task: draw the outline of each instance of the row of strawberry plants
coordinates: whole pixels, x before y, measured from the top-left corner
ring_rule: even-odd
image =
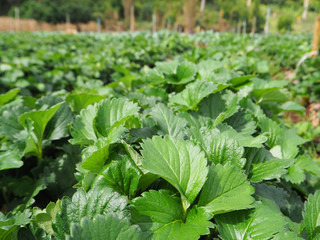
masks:
[[[285,111],[304,111],[301,106],[289,100],[287,81],[269,81],[227,70],[219,61],[207,60],[196,64],[186,61],[157,62],[153,68],[142,69],[142,77],[131,85],[122,80],[111,86],[82,85],[69,93],[63,90],[38,98],[20,95],[17,88],[0,95],[0,181],[2,188],[2,211],[0,215],[0,239],[198,239],[202,236],[211,239],[319,239],[320,194],[319,187],[320,168],[301,147],[306,141],[280,121],[279,116]]]

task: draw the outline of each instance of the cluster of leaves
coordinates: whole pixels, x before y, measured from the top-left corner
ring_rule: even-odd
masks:
[[[319,175],[320,167],[306,154],[301,146],[307,141],[285,126],[278,117],[283,111],[301,111],[301,106],[289,100],[289,94],[286,81],[267,81],[252,75],[245,75],[226,69],[221,61],[205,60],[196,64],[185,60],[155,62],[154,67],[144,67],[138,78],[126,79],[117,73],[109,85],[82,84],[69,93],[62,90],[37,98],[25,95],[16,88],[0,95],[0,144],[0,178],[3,194],[2,212],[0,216],[0,239],[30,238],[29,239],[197,239],[202,236],[225,239],[320,239],[319,225],[320,207]]]
[[[146,66],[153,67],[155,62],[170,59],[179,59],[183,58],[195,63],[208,58],[220,61],[227,69],[248,74],[254,73],[258,76],[269,79],[274,75],[286,69],[294,68],[303,54],[311,50],[311,36],[274,36],[250,35],[242,36],[230,34],[218,34],[210,32],[201,33],[196,35],[180,35],[176,33],[159,32],[155,35],[147,33],[105,35],[63,35],[46,33],[26,34],[10,34],[6,33],[0,34],[0,92],[3,93],[13,88],[21,88],[25,91],[29,91],[33,94],[44,93],[64,89],[70,90],[93,80],[100,80],[105,84],[121,79],[126,84],[140,77],[140,70]],[[307,76],[304,71],[300,76]]]

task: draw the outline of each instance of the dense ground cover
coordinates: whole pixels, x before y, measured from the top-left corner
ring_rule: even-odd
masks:
[[[203,33],[192,36],[161,32],[154,35],[145,33],[104,35],[16,34],[0,34],[0,182],[1,190],[0,239],[200,239],[319,239],[320,199],[319,182],[320,168],[315,157],[316,147],[309,151],[317,132],[311,128],[309,136],[300,126],[298,133],[288,117],[288,112],[304,115],[305,110],[298,100],[310,96],[307,102],[319,100],[317,87],[319,72],[317,66],[319,59],[308,59],[297,68],[296,64],[302,56],[310,50],[310,38],[306,36],[244,36],[225,34]]]

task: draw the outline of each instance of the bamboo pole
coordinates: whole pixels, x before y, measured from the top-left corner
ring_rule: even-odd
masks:
[[[317,16],[315,24],[313,39],[312,53],[313,51],[314,53],[314,57],[318,55],[319,40],[320,24],[320,16]]]

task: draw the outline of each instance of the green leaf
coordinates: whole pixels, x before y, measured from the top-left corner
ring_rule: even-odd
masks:
[[[289,167],[288,172],[286,176],[286,180],[291,182],[292,183],[298,184],[305,180],[306,176],[305,177],[305,172],[307,172],[316,176],[320,176],[320,166],[313,161],[309,156],[305,155],[300,155],[297,159],[293,165]]]
[[[144,192],[141,197],[134,199],[132,203],[132,207],[130,208],[132,216],[132,221],[140,226],[143,231],[152,232],[154,235],[154,239],[182,239],[189,240],[198,239],[201,235],[209,234],[209,228],[213,228],[213,224],[209,221],[212,217],[212,214],[207,213],[204,209],[195,207],[190,210],[186,216],[180,199],[174,196],[170,195],[168,191],[162,190],[158,191],[150,190],[150,192]]]
[[[268,140],[268,144],[271,148],[275,146],[277,144],[279,137],[281,137],[283,131],[280,126],[280,125],[275,122],[272,120],[266,117],[259,120],[259,126],[263,132],[267,132],[269,135]]]
[[[187,61],[184,62],[179,64],[176,69],[176,72],[175,72],[167,77],[167,82],[173,84],[185,84],[191,81],[193,81],[196,74],[197,70],[196,66],[193,63],[189,62],[185,62]],[[172,63],[172,68],[174,68],[174,66]],[[170,62],[167,64],[170,65]]]
[[[287,100],[289,96],[289,94],[287,90],[282,88],[288,84],[288,82],[283,80],[284,81],[278,81],[280,80],[274,81],[268,81],[260,79],[255,79],[253,80],[254,86],[253,94],[256,99],[258,103],[267,102],[283,102]]]
[[[209,117],[204,116],[199,114],[198,112],[191,111],[189,112],[183,112],[179,114],[180,117],[186,120],[187,120],[189,126],[196,128],[206,127],[208,128],[212,128],[213,126],[213,120]]]
[[[82,109],[86,109],[89,105],[96,103],[104,99],[104,97],[100,95],[87,93],[71,93],[66,97],[66,101],[69,105],[72,111],[79,114]]]
[[[207,161],[204,154],[199,147],[194,145],[190,142],[175,139],[171,137],[167,136],[163,138],[156,136],[151,139],[145,140],[142,145],[143,150],[141,152],[144,158],[142,162],[144,168],[148,170],[152,173],[156,174],[163,178],[175,187],[180,192],[184,209],[187,209],[195,199],[204,184],[208,172]]]
[[[161,132],[163,135],[167,134],[170,136],[178,138],[183,138],[185,135],[184,131],[187,124],[187,122],[183,119],[179,117],[174,115],[164,104],[157,104],[153,109],[151,113],[150,112],[151,117],[155,120],[159,127]]]
[[[303,113],[305,110],[305,108],[301,105],[297,103],[292,101],[289,101],[285,103],[280,106],[280,109],[284,111],[290,111],[294,112]]]
[[[226,93],[228,94],[221,95],[220,93],[213,94],[215,95],[210,95],[208,98],[201,102],[199,106],[199,113],[204,116],[214,119],[214,126],[216,126],[220,123],[221,123],[226,119],[230,117],[237,111],[239,107],[238,102],[238,97],[234,94],[230,92]]]
[[[245,133],[238,132],[230,126],[226,124],[221,124],[217,126],[217,127],[224,136],[228,138],[236,140],[238,142],[239,146],[246,147],[257,148],[261,148],[263,147],[262,143],[264,143],[267,141],[268,137],[266,137],[264,133],[259,135],[255,137],[252,137],[252,136]]]
[[[231,118],[228,118],[226,122],[231,126],[238,132],[239,132],[244,135],[250,135],[256,132],[256,123],[250,115],[244,112],[237,112],[239,113],[235,113]]]
[[[97,113],[97,105],[90,105],[85,109],[81,110],[80,115],[77,116],[73,122],[72,127],[70,131],[71,135],[74,138],[69,140],[71,144],[77,144],[86,145],[93,144],[96,140],[97,142],[97,137],[94,128],[94,123],[93,123]]]
[[[107,100],[103,101],[98,107],[97,115],[95,119],[95,124],[96,128],[101,135],[105,137],[108,137],[109,132],[114,128],[124,124],[127,120],[134,116],[138,116],[139,109],[138,105],[134,103],[123,98],[119,98],[121,99],[117,99]]]
[[[279,178],[283,175],[287,173],[287,168],[291,166],[295,161],[291,159],[282,159],[274,158],[269,151],[263,148],[257,149],[259,148],[251,148],[246,150],[244,156],[246,157],[247,161],[245,168],[250,179],[250,181],[257,183],[257,182],[261,182],[264,180],[270,180],[275,178]]]
[[[258,204],[254,210],[244,210],[218,215],[215,218],[218,225],[217,226],[218,231],[221,238],[227,240],[241,239],[242,240],[255,240],[268,239],[273,237],[273,235],[281,231],[286,223],[280,212],[278,212],[271,208],[262,204]]]
[[[169,100],[170,105],[180,105],[184,106],[185,109],[191,110],[195,110],[197,106],[203,98],[204,98],[210,94],[215,93],[222,90],[228,86],[229,85],[222,85],[214,84],[214,83],[203,80],[199,80],[195,82],[187,85],[187,87],[181,92],[172,96]]]
[[[305,139],[304,139],[296,134],[296,131],[293,129],[289,129],[285,131],[284,132],[280,137],[278,143],[280,145],[281,151],[281,158],[286,159],[294,158],[298,153],[299,151],[298,145],[299,146],[309,141]]]
[[[69,108],[67,103],[63,103],[57,111],[56,113],[48,123],[46,128],[45,130],[44,137],[47,139],[52,140],[56,140],[68,136],[68,130],[67,126],[72,122],[72,113]]]
[[[86,217],[89,219],[93,219],[99,214],[104,214],[116,212],[121,217],[125,216],[124,210],[127,204],[127,200],[125,196],[120,196],[119,193],[113,192],[111,188],[106,188],[94,187],[87,193],[81,188],[73,195],[72,199],[64,197],[61,202],[61,211],[56,216],[56,222],[54,222],[52,226],[55,233],[55,238],[60,239],[65,239],[65,234],[70,234],[70,227],[72,223],[80,223],[82,218]]]
[[[202,60],[198,65],[198,71],[201,79],[204,80],[211,80],[212,74],[214,71],[218,69],[223,67],[223,63],[221,61],[217,61],[209,59],[210,60]]]
[[[305,206],[303,214],[303,220],[308,236],[309,239],[315,240],[319,240],[320,238],[320,191],[318,190],[312,195],[311,193],[308,197],[308,201],[306,203],[305,201]]]
[[[230,79],[231,84],[235,87],[236,87],[245,83],[249,80],[255,76],[253,75],[246,75],[244,76],[234,77]]]
[[[168,75],[173,74],[175,73],[178,65],[178,62],[176,61],[169,61],[167,62],[156,62],[156,69],[160,70],[159,71]]]
[[[195,134],[199,130],[195,129],[192,129],[192,135],[196,137],[197,141],[199,142],[206,153],[207,157],[214,163],[218,164],[219,163],[223,164],[230,163],[242,169],[245,164],[246,159],[242,157],[244,152],[244,148],[240,146],[236,140],[230,138],[226,135],[220,133],[215,130],[211,131],[204,130]]]
[[[48,234],[53,235],[54,233],[53,229],[52,228],[52,223],[56,221],[56,215],[61,209],[61,200],[58,200],[56,203],[50,202],[47,206],[45,210],[45,211],[38,213],[35,216],[35,223]]]
[[[254,206],[250,205],[256,200],[251,196],[254,192],[254,189],[247,180],[247,176],[237,168],[231,165],[227,164],[223,166],[219,164],[217,165],[212,165],[209,169],[208,177],[206,182],[201,192],[201,193],[198,205],[203,207],[208,211],[214,214],[219,214],[242,209],[252,208]]]
[[[21,140],[25,140],[25,136],[22,136],[21,133],[23,131],[23,127],[21,125],[18,120],[19,116],[23,114],[25,112],[29,111],[29,109],[25,107],[20,106],[16,106],[9,109],[4,110],[1,114],[0,119],[0,136],[10,140],[15,141],[18,139]]]
[[[281,240],[285,239],[296,240],[302,240],[304,239],[300,237],[294,232],[287,231],[283,231],[275,235],[272,239],[273,240]]]
[[[294,160],[290,159],[287,160],[283,159],[271,159],[273,160],[268,160],[262,163],[254,163],[252,164],[252,168],[250,172],[250,181],[255,183],[260,182],[264,180],[270,180],[275,178],[279,178],[283,175],[287,173],[287,168],[291,166],[294,162]]]
[[[0,94],[0,107],[9,102],[17,96],[17,95],[20,91],[20,89],[13,89],[4,94]]]
[[[124,133],[127,129],[121,126],[117,128],[113,128],[109,134],[108,138],[101,138],[94,143],[96,144],[91,145],[83,150],[82,155],[82,168],[93,172],[97,173],[101,171],[109,155],[109,150],[110,144],[121,141],[120,140],[120,138]]]
[[[109,187],[113,189],[113,190],[129,197],[129,198],[133,198],[138,188],[139,181],[140,177],[138,170],[133,167],[129,160],[129,156],[123,156],[121,161],[113,161],[108,165],[99,173],[94,182],[93,186]]]
[[[32,124],[32,132],[30,132],[30,136],[27,141],[27,145],[26,149],[25,154],[32,153],[30,154],[34,154],[40,159],[41,159],[42,153],[42,148],[41,150],[42,145],[43,135],[46,127],[48,123],[52,118],[58,110],[62,104],[62,103],[55,105],[47,110],[39,110],[37,111],[35,110],[25,113],[19,117],[19,121],[22,126],[26,128],[27,128],[29,124],[29,120]],[[29,145],[30,147],[27,146]]]
[[[130,225],[129,219],[123,219],[113,213],[108,213],[105,215],[98,215],[93,219],[83,218],[80,224],[72,224],[71,229],[71,236],[68,236],[67,239],[72,240],[129,240],[127,239],[134,240],[139,240],[143,239],[143,235],[140,228],[135,225]]]
[[[17,235],[20,228],[30,223],[31,213],[28,209],[23,212],[17,212],[13,215],[9,214],[6,217],[1,211],[0,214],[0,239],[3,240],[18,240]]]
[[[9,151],[1,152],[0,150],[0,170],[4,170],[8,169],[19,168],[23,165],[23,161],[21,161],[21,158],[18,153],[17,150],[12,150],[14,151]]]

